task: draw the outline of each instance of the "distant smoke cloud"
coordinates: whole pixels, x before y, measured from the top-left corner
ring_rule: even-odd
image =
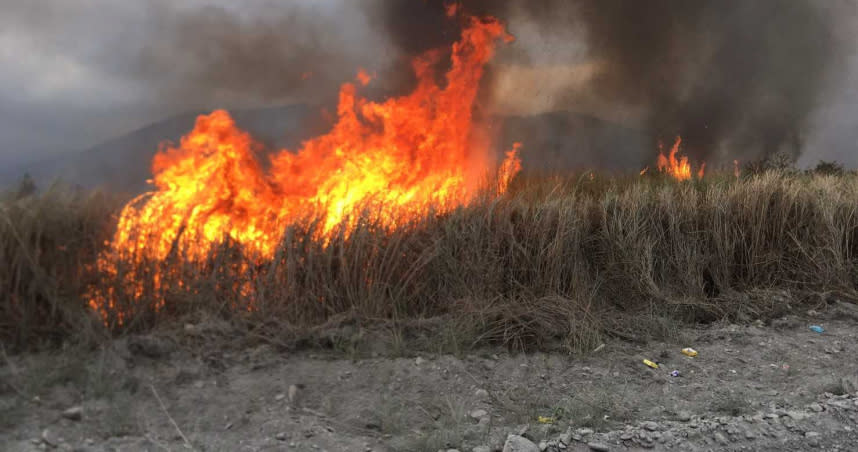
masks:
[[[152,32],[140,47],[132,73],[157,87],[162,94],[201,101],[221,99],[228,103],[260,101],[318,101],[322,98],[335,98],[338,85],[354,76],[358,68],[378,69],[390,59],[390,50],[384,37],[371,31],[364,6],[368,2],[321,1],[317,2],[270,2],[262,7],[255,5],[247,10],[210,5],[193,8],[177,6],[178,2],[159,2],[148,10],[148,19],[152,24]]]
[[[48,117],[64,124],[53,133],[48,128],[15,135],[13,143],[23,149],[38,143],[92,143],[146,122],[186,110],[307,102],[328,105],[335,100],[338,86],[364,67],[377,77],[364,91],[373,97],[402,93],[412,81],[406,58],[427,49],[446,47],[459,37],[460,24],[445,17],[444,6],[450,0],[341,0],[233,2],[226,0],[120,2],[109,0],[0,0],[0,65],[0,104],[16,106],[0,111],[17,124],[28,118]],[[550,0],[526,2],[510,0],[460,0],[465,12],[495,15],[507,22],[518,42],[502,47],[486,74],[483,107],[511,113],[573,109],[643,128],[653,143],[682,135],[692,156],[709,159],[753,158],[779,150],[797,151],[809,137],[816,143],[839,143],[843,140],[822,139],[810,120],[823,98],[834,99],[830,76],[840,60],[842,47],[855,47],[855,29],[838,38],[846,10],[854,12],[854,0]],[[856,79],[840,76],[838,83]]]
[[[602,103],[609,116],[622,117],[621,109],[639,116],[652,139],[670,141],[677,135],[684,136],[688,151],[699,158],[754,158],[783,150],[797,155],[808,132],[808,120],[817,106],[838,49],[832,34],[837,25],[831,3],[808,0],[657,0],[639,1],[617,0],[554,0],[522,3],[510,0],[461,0],[466,10],[497,15],[510,21],[512,32],[538,30],[542,35],[566,37],[567,45],[554,41],[550,46],[521,48],[508,59],[538,65],[552,59],[557,76],[572,75],[576,80],[547,80],[550,74],[535,75],[518,70],[524,81],[539,82],[539,86],[521,86],[519,91],[539,92],[546,86],[556,85],[558,91],[551,93],[555,108],[570,108],[569,102]],[[395,1],[388,3],[387,27],[395,43],[412,51],[450,38],[442,17],[443,0],[422,2],[422,10],[409,1]],[[509,93],[514,80],[507,73],[502,91]],[[580,79],[584,73],[592,75],[588,80]]]

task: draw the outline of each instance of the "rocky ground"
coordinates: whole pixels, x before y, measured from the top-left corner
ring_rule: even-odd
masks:
[[[174,336],[138,336],[117,340],[95,351],[5,356],[0,375],[0,444],[8,451],[67,450],[92,451],[134,450],[289,451],[457,451],[716,450],[858,450],[858,306],[840,302],[826,311],[749,325],[718,324],[678,331],[669,341],[636,344],[616,339],[583,356],[558,353],[511,354],[501,349],[487,349],[459,356],[426,354],[396,358],[385,355],[358,358],[343,351],[286,353],[270,345],[230,349],[198,343],[194,348]],[[679,352],[684,347],[694,347],[700,354],[692,358]],[[657,370],[642,364],[645,358],[659,363]],[[194,336],[197,325],[187,325],[184,334]],[[812,324],[824,327],[822,334],[810,330]]]

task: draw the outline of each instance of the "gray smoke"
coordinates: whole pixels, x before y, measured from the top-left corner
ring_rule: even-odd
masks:
[[[448,0],[342,0],[230,2],[226,0],[119,2],[109,0],[0,0],[0,59],[10,70],[0,72],[0,110],[19,119],[56,117],[64,126],[53,131],[51,123],[19,138],[7,133],[0,138],[22,149],[29,143],[93,143],[178,112],[219,107],[237,108],[303,102],[332,106],[340,83],[352,79],[358,68],[367,68],[378,77],[364,92],[374,98],[403,93],[413,81],[407,58],[429,48],[445,48],[459,37],[461,22],[448,20],[443,9]],[[522,35],[522,41],[502,47],[486,75],[487,88],[507,64],[534,68],[588,63],[594,74],[572,92],[555,92],[549,100],[550,109],[585,111],[595,107],[635,113],[636,125],[644,129],[652,144],[682,135],[691,156],[711,160],[750,159],[780,150],[798,153],[808,133],[810,119],[825,92],[834,98],[829,77],[841,59],[842,43],[854,47],[854,32],[835,40],[845,8],[855,11],[854,0],[548,0],[525,2],[509,0],[461,0],[463,10],[477,15],[492,14],[507,22],[512,33]],[[523,84],[516,93],[536,92],[542,87]],[[576,109],[583,97],[591,104]]]
[[[492,14],[509,20],[514,34],[516,25],[536,25],[544,34],[576,34],[585,40],[588,58],[598,66],[597,74],[585,88],[616,108],[632,108],[644,111],[644,126],[652,141],[672,141],[675,136],[683,136],[687,152],[700,159],[755,158],[783,150],[797,157],[808,129],[808,120],[818,103],[838,48],[831,32],[835,27],[831,3],[808,0],[555,0],[526,3],[494,0],[461,1],[465,9],[480,14]],[[443,0],[424,1],[417,8],[414,1],[390,1],[386,10],[387,28],[397,46],[412,51],[449,41],[453,35],[443,17]],[[539,56],[524,54],[506,56],[525,60]],[[570,60],[576,47],[570,43]],[[551,49],[562,58],[563,50]]]

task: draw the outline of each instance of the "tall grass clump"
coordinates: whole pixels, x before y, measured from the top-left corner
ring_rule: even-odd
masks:
[[[275,257],[264,261],[248,257],[236,243],[226,241],[202,261],[188,262],[180,250],[167,262],[140,262],[109,275],[94,271],[93,262],[104,238],[109,216],[104,203],[85,196],[50,194],[4,207],[0,283],[11,290],[2,299],[4,336],[20,341],[60,334],[75,324],[68,312],[85,311],[85,293],[93,287],[114,294],[117,302],[105,318],[112,329],[150,328],[159,322],[202,310],[288,340],[328,326],[346,323],[407,325],[431,318],[439,319],[471,344],[496,343],[522,349],[560,343],[572,351],[594,348],[606,334],[635,338],[665,328],[664,323],[760,318],[780,312],[815,292],[855,293],[858,281],[858,177],[851,174],[825,175],[769,172],[742,179],[715,175],[702,181],[678,183],[661,177],[520,177],[506,196],[484,198],[445,214],[413,218],[392,229],[366,211],[326,240],[319,240],[321,223],[310,219],[286,227]],[[132,292],[121,276],[133,273],[139,278],[159,274],[158,284],[137,284]]]
[[[116,198],[97,192],[86,192],[55,186],[40,195],[30,190],[7,193],[0,195],[0,340],[17,348],[54,345],[71,336],[80,337],[94,332],[82,295],[87,285],[98,283],[92,270],[95,259],[109,235],[113,215],[121,205]]]

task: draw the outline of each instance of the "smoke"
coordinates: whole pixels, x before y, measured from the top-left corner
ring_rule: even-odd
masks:
[[[0,21],[0,60],[10,68],[0,76],[0,99],[4,104],[29,105],[33,116],[60,115],[77,135],[57,130],[55,141],[45,141],[51,131],[40,129],[19,140],[20,147],[97,140],[179,112],[220,107],[237,108],[298,102],[332,105],[340,84],[353,78],[359,67],[377,76],[362,93],[375,98],[404,93],[414,81],[407,59],[423,50],[447,47],[459,37],[460,23],[446,17],[444,6],[453,0],[340,0],[231,2],[227,0],[120,2],[109,0],[45,0],[38,2],[6,2]],[[548,0],[525,2],[510,0],[460,0],[461,9],[471,14],[496,16],[507,22],[518,42],[501,48],[486,75],[481,106],[488,111],[530,113],[521,105],[539,103],[539,111],[568,110],[593,114],[643,129],[652,144],[682,135],[688,152],[697,158],[711,160],[750,159],[782,150],[797,154],[808,136],[811,117],[846,44],[854,47],[854,32],[839,40],[832,37],[843,21],[837,5],[855,3],[850,0]]]
[[[153,4],[148,13],[155,32],[150,35],[138,53],[132,71],[138,77],[151,82],[163,95],[203,101],[217,99],[227,105],[257,101],[271,102],[296,101],[321,102],[335,98],[339,84],[352,77],[360,67],[376,68],[384,64],[388,51],[385,38],[371,32],[365,10],[356,2],[331,1],[309,2],[269,2],[244,9],[237,6],[211,4],[182,7],[179,2],[162,1]]]
[[[653,137],[663,139],[682,134],[689,146],[689,150],[701,158],[709,158],[714,151],[746,158],[782,151],[795,155],[800,151],[806,123],[815,107],[825,81],[834,48],[828,17],[809,0],[734,0],[706,1],[660,0],[644,2],[594,0],[580,2],[579,13],[584,23],[592,57],[603,65],[592,86],[605,99],[648,107],[647,126]]]
[[[783,151],[797,157],[808,129],[808,121],[818,104],[837,50],[833,36],[835,16],[823,3],[811,0],[657,0],[639,1],[617,0],[560,0],[528,2],[478,0],[461,2],[467,11],[496,15],[508,21],[513,35],[519,30],[538,30],[541,34],[567,37],[568,46],[521,48],[502,56],[510,61],[566,65],[587,63],[588,80],[575,86],[576,93],[556,93],[553,108],[570,108],[569,99],[595,99],[612,109],[640,112],[642,125],[652,140],[670,142],[677,135],[683,136],[687,152],[700,159],[725,160],[739,156],[745,160]],[[411,52],[448,41],[452,34],[443,20],[443,1],[392,1],[386,9],[387,29],[396,45]],[[518,89],[536,91],[535,87],[522,86]],[[586,49],[582,60],[581,41]]]

